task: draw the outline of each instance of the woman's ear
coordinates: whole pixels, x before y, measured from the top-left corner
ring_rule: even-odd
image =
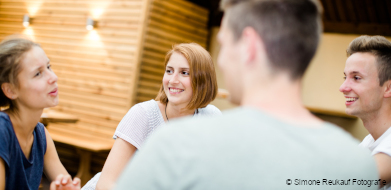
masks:
[[[7,97],[12,100],[13,100],[17,98],[17,93],[16,95],[15,90],[14,85],[13,85],[9,83],[4,83],[1,85],[1,89],[5,95]]]
[[[383,85],[385,91],[384,92],[384,98],[388,98],[391,97],[391,80],[387,80],[389,81],[386,81]]]

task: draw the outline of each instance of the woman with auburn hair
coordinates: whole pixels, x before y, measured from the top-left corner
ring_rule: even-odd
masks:
[[[165,60],[165,72],[160,90],[155,100],[151,100],[134,105],[123,118],[116,129],[114,136],[116,140],[111,150],[101,173],[99,173],[86,184],[83,188],[84,190],[95,189],[111,189],[121,172],[136,150],[141,149],[145,140],[155,129],[176,118],[187,116],[192,116],[192,117],[221,115],[220,109],[208,104],[215,99],[218,89],[213,61],[210,55],[204,48],[197,44],[193,43],[183,43],[172,46],[174,47],[167,54]]]
[[[44,126],[39,121],[44,108],[56,106],[58,103],[58,96],[57,77],[51,69],[50,61],[39,45],[30,40],[20,36],[11,36],[0,43],[0,107],[7,108],[0,113],[0,190],[7,189],[11,190],[18,189],[26,189],[37,190],[40,184],[43,172],[49,180],[53,182],[51,187],[67,186],[71,187],[80,188],[80,181],[77,177],[72,181],[70,176],[60,161],[55,148],[52,138]]]

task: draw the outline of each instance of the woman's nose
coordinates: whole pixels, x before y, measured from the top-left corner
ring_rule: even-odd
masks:
[[[49,84],[50,84],[54,83],[58,81],[58,78],[56,74],[52,71],[50,72],[49,73],[49,79],[48,80]]]
[[[178,74],[176,74],[174,73],[169,81],[171,83],[178,83],[179,82],[178,78]]]

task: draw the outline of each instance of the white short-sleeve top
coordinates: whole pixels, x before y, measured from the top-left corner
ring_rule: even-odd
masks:
[[[375,141],[372,135],[370,134],[367,135],[359,145],[361,147],[368,148],[372,153],[372,155],[375,155],[379,153],[383,153],[386,154],[391,157],[391,127],[386,131]],[[388,184],[380,189],[378,190],[391,190],[391,183],[388,183]]]
[[[120,122],[114,134],[113,138],[115,139],[118,137],[128,142],[134,146],[138,149],[140,149],[143,143],[148,136],[157,128],[164,125],[164,120],[159,108],[157,101],[151,100],[134,105],[127,113]],[[196,118],[202,116],[208,116],[221,115],[221,111],[213,105],[209,105],[204,108],[199,108],[197,113],[192,117]]]

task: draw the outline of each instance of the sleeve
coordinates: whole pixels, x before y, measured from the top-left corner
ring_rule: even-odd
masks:
[[[202,115],[211,116],[217,116],[222,115],[221,111],[215,106],[210,104],[202,111],[204,111]]]
[[[184,169],[179,162],[173,163],[178,160],[176,153],[181,151],[175,149],[175,143],[173,143],[171,133],[163,133],[168,131],[163,128],[152,135],[143,146],[143,149],[136,152],[135,156],[128,164],[119,178],[114,189],[137,189],[150,190],[157,189],[164,190],[179,189],[174,187],[177,182],[181,172],[179,170]]]
[[[138,104],[137,104],[131,108],[123,118],[118,125],[114,135],[113,138],[115,139],[119,137],[120,138],[128,142],[134,146],[138,149],[139,149],[142,144],[147,137],[149,132],[148,125],[148,117],[147,112],[143,107]]]
[[[12,137],[12,133],[14,133],[10,130],[8,126],[6,126],[7,124],[6,120],[2,117],[0,117],[0,145],[1,143],[0,150],[0,156],[4,161],[6,163],[7,167],[10,167],[10,164],[11,144],[9,143],[13,142]]]
[[[386,154],[391,157],[391,134],[389,135],[384,139],[383,140],[372,152],[372,155],[379,154],[377,153],[382,153]]]
[[[100,178],[101,172],[98,173],[85,184],[81,189],[82,190],[95,190],[97,183],[98,182]]]

